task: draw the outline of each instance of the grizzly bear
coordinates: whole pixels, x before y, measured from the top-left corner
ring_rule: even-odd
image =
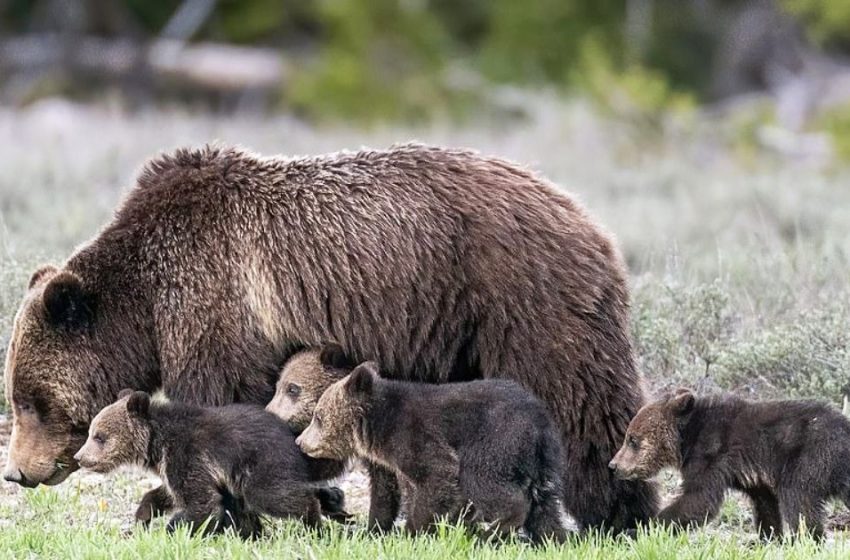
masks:
[[[753,402],[732,396],[697,398],[689,390],[681,389],[674,394],[643,407],[629,425],[623,445],[609,465],[619,477],[630,479],[648,479],[666,467],[678,468],[682,475],[682,494],[657,515],[661,521],[681,526],[705,522],[717,516],[727,488],[746,493],[753,503],[755,523],[761,537],[782,536],[782,520],[793,530],[802,523],[817,539],[823,535],[823,505],[830,498],[841,498],[850,508],[850,420],[827,404],[810,400]]]
[[[24,485],[57,484],[78,466],[72,457],[84,442],[89,421],[125,387],[149,391],[161,388],[170,398],[200,405],[270,402],[281,365],[297,350],[335,340],[357,361],[375,360],[400,380],[438,382],[512,378],[544,400],[559,430],[565,452],[562,472],[565,506],[582,526],[630,527],[656,512],[656,488],[646,482],[616,480],[606,466],[643,401],[642,380],[636,366],[629,331],[629,294],[624,262],[613,240],[578,203],[542,178],[514,164],[465,151],[404,144],[386,150],[349,152],[305,158],[261,157],[236,148],[206,147],[157,157],[146,166],[109,224],[58,268],[45,267],[34,274],[15,320],[5,370],[6,396],[13,410],[13,432],[5,478]],[[398,489],[392,474],[374,468],[383,504],[395,504]],[[391,507],[371,507],[370,527],[390,526],[395,515]],[[147,501],[166,498],[161,489]]]
[[[74,457],[80,466],[104,474],[124,465],[142,465],[160,476],[177,511],[166,526],[170,531],[185,523],[193,533],[209,520],[205,527],[205,533],[221,532],[230,526],[243,537],[257,536],[261,529],[260,514],[301,519],[309,526],[319,527],[321,519],[321,505],[330,506],[333,513],[343,514],[341,495],[315,484],[334,475],[335,463],[307,458],[295,444],[295,437],[282,421],[255,405],[234,405],[206,408],[178,403],[153,403],[146,392],[125,390],[120,393],[118,401],[106,407],[96,415],[90,426],[88,439]]]
[[[411,493],[406,528],[411,534],[429,529],[442,517],[492,524],[499,535],[522,528],[535,543],[548,538],[561,541],[565,538],[560,501],[563,492],[560,474],[563,453],[559,438],[545,406],[517,383],[505,380],[485,380],[440,384],[424,384],[380,379],[373,361],[358,366],[347,376],[333,384],[320,398],[310,424],[295,441],[308,456],[319,459],[344,460],[361,457],[384,466],[408,483]]]

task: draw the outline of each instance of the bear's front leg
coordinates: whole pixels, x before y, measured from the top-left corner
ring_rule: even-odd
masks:
[[[208,513],[199,515],[197,512],[188,512],[185,510],[178,510],[171,517],[166,526],[166,532],[171,533],[176,531],[181,527],[185,526],[192,536],[202,527],[204,527],[204,534],[211,534],[217,532],[219,524],[219,520],[214,518]]]
[[[715,518],[719,512],[726,488],[724,484],[709,478],[698,483],[685,483],[683,493],[658,514],[656,519],[666,524],[684,527],[701,525]]]
[[[160,486],[146,493],[143,497],[135,513],[135,517],[136,521],[146,527],[154,517],[158,517],[174,508],[174,502],[172,497],[164,485]]]
[[[370,504],[368,520],[368,528],[373,531],[384,532],[391,530],[398,515],[400,507],[401,498],[399,485],[396,474],[383,467],[370,462],[368,466],[370,481]]]

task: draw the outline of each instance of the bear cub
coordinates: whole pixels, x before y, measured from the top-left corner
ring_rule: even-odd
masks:
[[[284,420],[297,435],[310,424],[317,402],[327,388],[350,373],[356,364],[338,343],[327,343],[322,346],[302,350],[290,357],[281,370],[273,398],[265,408]],[[370,482],[369,529],[384,531],[392,528],[401,508],[401,494],[395,474],[379,465],[366,461]],[[346,461],[338,461],[340,474],[347,468]]]
[[[666,467],[679,468],[683,479],[681,495],[657,515],[661,521],[683,526],[702,523],[717,516],[727,488],[746,493],[753,503],[755,522],[761,538],[783,535],[783,520],[793,532],[800,529],[802,522],[816,539],[823,536],[823,505],[830,498],[842,499],[850,508],[850,420],[827,404],[810,400],[753,402],[732,396],[697,397],[688,389],[679,389],[675,394],[644,406],[630,422],[623,445],[609,465],[623,479],[649,479]]]
[[[145,467],[161,477],[170,499],[167,505],[177,509],[167,525],[169,532],[184,523],[194,533],[208,520],[205,533],[220,533],[229,527],[245,538],[258,536],[262,529],[259,514],[300,519],[308,526],[319,527],[323,506],[331,514],[344,515],[341,490],[322,486],[320,482],[334,477],[337,467],[333,462],[312,459],[303,454],[295,444],[295,437],[285,423],[259,406],[239,404],[207,408],[175,402],[155,402],[146,392],[123,390],[117,401],[101,410],[91,423],[87,441],[74,457],[81,466],[100,473],[106,473],[120,466],[133,464]]]
[[[430,529],[440,517],[493,524],[496,533],[501,535],[522,528],[535,543],[547,538],[561,541],[567,536],[562,521],[561,484],[562,447],[553,423],[543,403],[514,382],[503,380],[480,380],[460,383],[434,384],[404,382],[379,378],[375,363],[365,362],[327,389],[318,401],[311,422],[295,442],[311,457],[344,460],[357,456],[379,464],[396,473],[410,493],[407,529],[412,533]]]

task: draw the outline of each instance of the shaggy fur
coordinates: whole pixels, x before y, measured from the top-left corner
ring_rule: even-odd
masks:
[[[334,339],[356,361],[375,360],[402,380],[442,382],[487,378],[512,378],[544,400],[558,426],[566,454],[563,471],[565,506],[583,526],[629,527],[655,513],[655,488],[643,482],[617,481],[606,467],[644,398],[628,331],[628,291],[624,265],[613,241],[578,204],[541,178],[513,164],[464,151],[405,145],[382,151],[346,152],[311,158],[262,158],[237,149],[209,147],[159,157],[148,164],[111,222],[57,271],[43,273],[29,290],[17,316],[5,378],[7,399],[13,405],[15,430],[6,477],[29,484],[61,482],[76,466],[71,457],[82,443],[88,422],[126,386],[149,391],[161,386],[170,397],[197,404],[268,403],[281,365],[296,350]],[[371,525],[388,525],[393,511],[372,511]]]
[[[727,488],[742,491],[752,500],[756,525],[762,538],[783,533],[782,521],[795,531],[801,522],[817,537],[823,536],[823,507],[826,499],[841,498],[850,508],[850,420],[827,404],[804,400],[752,402],[731,396],[696,398],[690,391],[681,390],[673,396],[648,405],[641,409],[628,428],[624,444],[610,464],[620,477],[645,479],[653,476],[666,466],[681,469],[684,491],[675,501],[659,513],[659,519],[679,525],[702,523],[717,516]]]
[[[535,543],[550,537],[561,541],[566,537],[561,521],[560,498],[563,492],[560,476],[562,452],[559,439],[544,404],[516,383],[502,380],[485,380],[437,385],[381,380],[373,363],[364,363],[329,388],[320,398],[311,423],[295,442],[311,457],[342,460],[357,456],[384,466],[408,483],[410,508],[406,528],[413,533],[428,529],[441,517],[493,523],[500,534],[523,528]]]
[[[321,500],[341,513],[340,498],[317,486],[315,482],[328,478],[328,461],[309,459],[297,449],[294,436],[283,422],[255,405],[240,405],[206,408],[176,403],[151,403],[148,393],[126,391],[118,401],[104,408],[92,421],[88,439],[75,456],[79,465],[104,474],[122,465],[140,465],[159,475],[170,498],[170,505],[178,509],[169,522],[169,531],[184,522],[194,532],[207,520],[206,532],[215,533],[231,527],[244,537],[257,536],[261,529],[259,514],[302,519],[309,526],[320,526]]]

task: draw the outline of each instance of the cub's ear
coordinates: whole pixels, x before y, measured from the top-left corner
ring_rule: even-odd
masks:
[[[134,393],[133,389],[126,388],[121,390],[118,394],[118,400],[122,399]]]
[[[377,367],[374,362],[366,362],[356,367],[351,373],[345,387],[351,395],[371,395],[375,381],[378,376]]]
[[[92,298],[85,293],[81,281],[77,275],[67,271],[57,273],[47,281],[42,297],[49,321],[56,326],[75,327],[89,326],[94,318]]]
[[[148,415],[150,404],[150,396],[148,393],[141,391],[134,391],[129,397],[127,404],[127,409],[130,415],[145,419]]]
[[[319,357],[320,363],[325,367],[329,367],[339,369],[352,369],[354,365],[345,352],[341,345],[334,343],[328,343],[322,347]]]
[[[53,276],[58,270],[55,266],[51,265],[43,265],[35,271],[32,275],[29,281],[28,288],[31,289],[49,276]]]
[[[670,401],[670,407],[674,414],[681,416],[690,413],[694,407],[695,399],[693,392],[687,389],[678,389],[674,396]]]

